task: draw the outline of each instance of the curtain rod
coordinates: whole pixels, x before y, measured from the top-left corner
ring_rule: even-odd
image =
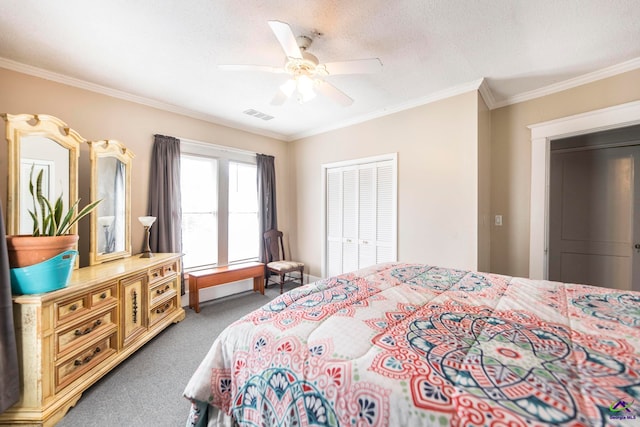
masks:
[[[214,148],[219,150],[224,151],[254,156],[258,153],[252,151],[235,148],[201,141],[194,140],[187,138],[176,137],[182,142],[186,142],[186,143],[200,146]]]

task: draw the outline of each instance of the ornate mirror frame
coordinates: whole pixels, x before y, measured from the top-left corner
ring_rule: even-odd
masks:
[[[0,114],[6,123],[6,138],[8,143],[7,212],[7,235],[20,235],[20,216],[21,208],[25,209],[26,203],[20,201],[21,187],[21,141],[23,137],[37,136],[50,139],[68,151],[68,191],[66,191],[67,201],[66,210],[78,197],[78,160],[80,152],[80,144],[85,141],[77,132],[69,128],[65,122],[53,116],[41,114]],[[71,228],[71,234],[77,234],[77,224]]]
[[[132,161],[134,154],[121,143],[115,140],[102,140],[100,141],[87,141],[90,147],[91,177],[91,188],[90,192],[92,201],[103,198],[103,202],[91,214],[91,246],[89,256],[90,265],[100,264],[112,260],[131,256],[131,179]],[[104,176],[101,180],[99,163],[101,159],[114,159],[122,163],[124,170],[124,177],[123,181],[124,187],[122,197],[123,222],[120,227],[123,231],[123,243],[120,250],[114,250],[110,252],[101,251],[99,245],[100,240],[99,233],[102,233],[103,227],[111,227],[112,223],[107,216],[101,216],[101,206],[108,208],[115,205],[115,201],[110,202],[102,197],[101,184]],[[109,223],[104,222],[105,218]]]

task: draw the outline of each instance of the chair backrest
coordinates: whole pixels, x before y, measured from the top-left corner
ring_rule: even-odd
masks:
[[[273,229],[264,233],[264,239],[265,257],[267,263],[274,261],[286,260],[283,243],[283,232]],[[283,254],[281,259],[280,254]]]

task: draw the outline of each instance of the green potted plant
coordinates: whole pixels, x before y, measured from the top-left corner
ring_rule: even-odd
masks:
[[[8,255],[11,268],[24,267],[47,260],[63,252],[74,248],[78,240],[78,234],[70,234],[73,225],[97,207],[101,200],[94,201],[77,212],[80,200],[76,200],[65,213],[62,193],[53,203],[42,194],[43,171],[39,172],[34,184],[33,176],[34,170],[32,166],[30,176],[29,189],[33,202],[33,210],[28,210],[33,222],[33,231],[31,235],[19,235],[7,236]]]

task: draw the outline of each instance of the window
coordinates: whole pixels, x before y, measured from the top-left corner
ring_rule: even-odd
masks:
[[[257,259],[259,248],[259,237],[256,162],[254,154],[215,145],[182,140],[181,145],[182,228],[183,232],[183,267],[187,269],[217,265],[226,265],[231,263]]]
[[[181,191],[182,213],[182,225],[183,261],[185,268],[197,266],[217,264],[218,260],[218,211],[217,182],[218,170],[217,159],[181,155]]]
[[[229,162],[229,180],[228,239],[228,259],[230,263],[256,258],[259,250],[259,235],[256,165],[233,162]]]

